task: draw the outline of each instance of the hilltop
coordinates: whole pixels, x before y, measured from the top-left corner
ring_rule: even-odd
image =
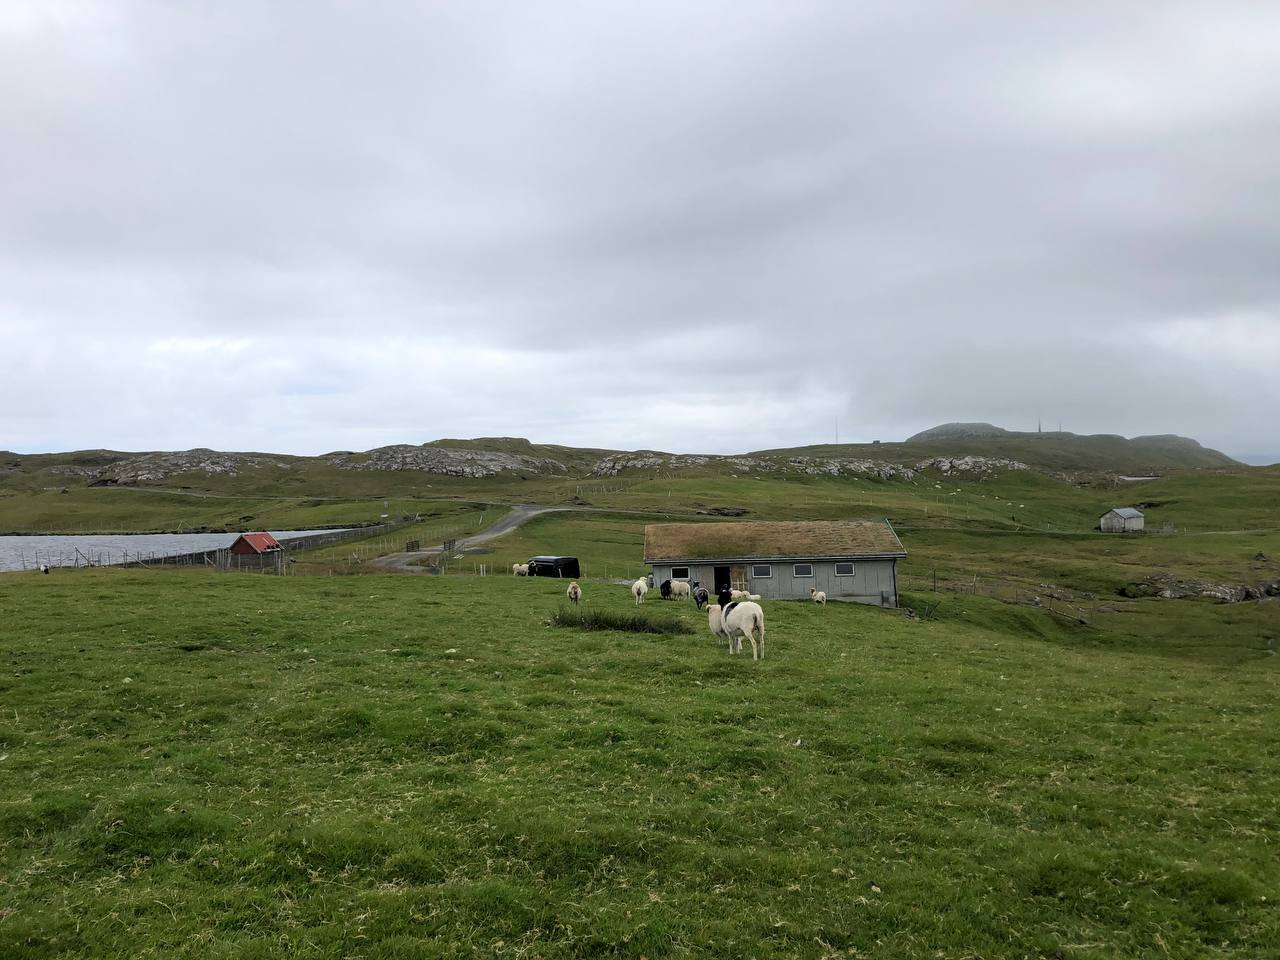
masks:
[[[951,423],[928,429],[902,442],[824,445],[765,450],[735,455],[677,454],[653,450],[625,451],[534,443],[524,438],[443,439],[417,445],[395,444],[359,452],[337,451],[313,457],[254,452],[226,452],[197,448],[185,451],[129,453],[105,450],[30,455],[0,454],[0,486],[33,489],[66,486],[206,485],[212,477],[243,491],[255,485],[288,482],[318,489],[348,486],[333,479],[357,473],[434,475],[474,480],[505,476],[510,479],[616,477],[622,475],[806,475],[911,481],[921,472],[984,474],[1023,469],[1072,480],[1091,475],[1134,475],[1241,466],[1234,460],[1191,439],[1177,436],[1135,437],[1013,432],[985,423]]]
[[[1087,475],[1146,475],[1209,468],[1233,468],[1241,466],[1236,460],[1191,438],[1174,435],[1157,435],[1128,438],[1114,434],[1081,435],[1065,431],[1043,432],[1012,431],[987,423],[950,423],[935,426],[899,442],[810,446],[793,450],[774,450],[762,452],[775,455],[803,452],[829,456],[880,456],[900,463],[931,456],[1000,458],[1019,461],[1038,471],[1077,479]]]

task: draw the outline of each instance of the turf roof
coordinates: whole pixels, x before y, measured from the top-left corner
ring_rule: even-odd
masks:
[[[746,521],[646,525],[644,562],[749,560],[762,559],[838,559],[882,556],[905,557],[905,549],[887,521],[840,521],[778,522]]]

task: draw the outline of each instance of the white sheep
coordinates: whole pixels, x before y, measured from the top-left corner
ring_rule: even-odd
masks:
[[[819,591],[815,588],[811,588],[810,594],[813,601],[818,604],[825,605],[827,601],[827,597],[824,591]]]
[[[671,583],[671,599],[688,599],[691,595],[691,589],[690,584],[686,581],[673,580]]]
[[[580,602],[582,595],[582,590],[577,582],[573,581],[568,587],[566,593],[568,598],[572,603],[576,604]]]
[[[731,590],[731,599],[734,601],[741,601],[746,600],[757,601],[761,599],[761,595],[752,594],[746,591],[736,590]]]
[[[634,582],[631,587],[631,591],[635,597],[637,606],[641,604],[644,600],[649,588],[647,578],[641,578]]]
[[[41,564],[39,569],[42,574],[47,575],[50,573],[50,567],[46,564]]]
[[[714,635],[728,641],[730,655],[742,650],[742,641],[744,637],[750,640],[753,650],[753,660],[758,660],[764,657],[764,644],[765,634],[763,609],[757,604],[746,600],[732,605],[726,617],[722,615],[720,604],[709,604],[708,609],[708,627]]]
[[[526,563],[515,563],[512,567],[512,574],[515,576],[529,576],[529,565]]]

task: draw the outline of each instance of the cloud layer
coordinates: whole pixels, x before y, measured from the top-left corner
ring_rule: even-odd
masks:
[[[1080,432],[1184,432],[1227,450],[1280,450],[1280,121],[1280,11],[1265,4],[987,4],[701,3],[614,5],[252,3],[186,4],[9,0],[0,18],[0,323],[7,362],[0,447],[16,449],[220,447],[310,453],[453,436],[520,434],[543,442],[721,452],[831,440],[838,416],[843,439],[895,439],[945,419],[988,420],[1017,429],[1044,420]]]

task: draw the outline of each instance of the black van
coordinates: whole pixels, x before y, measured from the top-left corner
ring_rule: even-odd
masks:
[[[529,576],[557,577],[575,579],[581,577],[579,561],[576,557],[538,556],[528,559]]]

